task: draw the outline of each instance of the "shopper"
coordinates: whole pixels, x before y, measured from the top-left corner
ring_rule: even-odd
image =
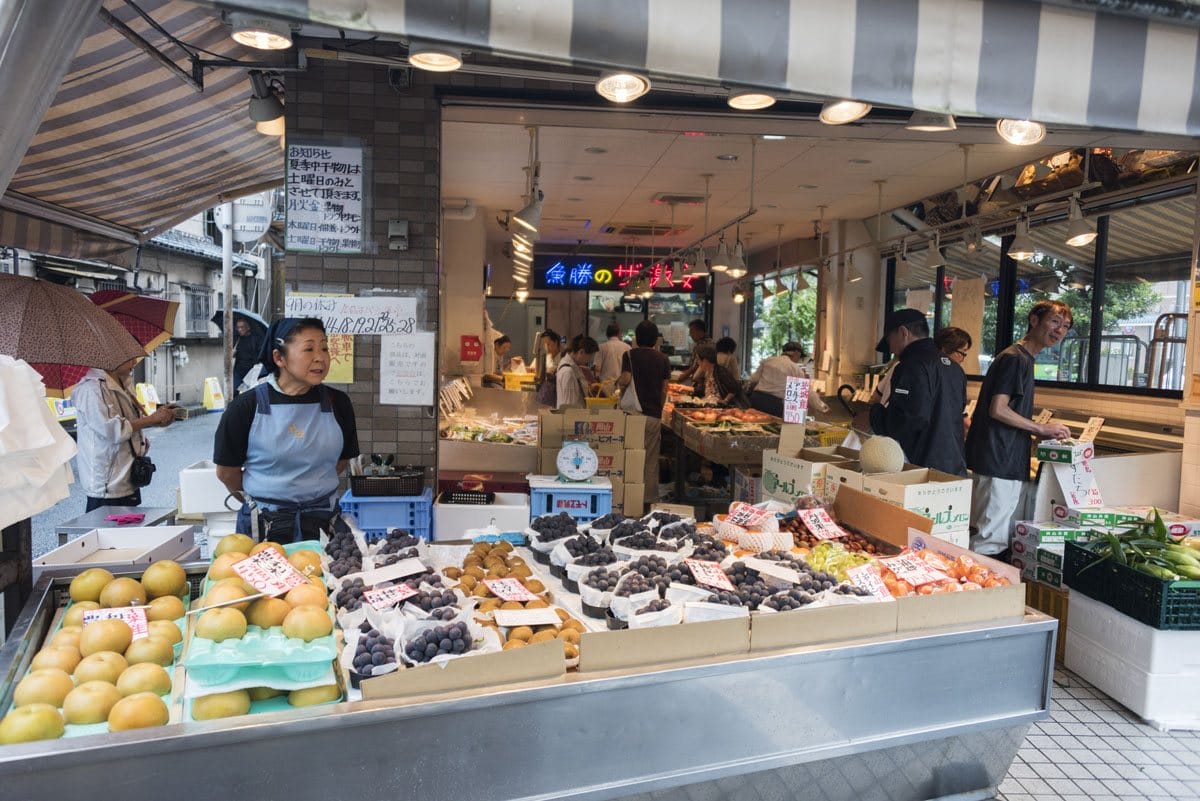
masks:
[[[556,376],[561,350],[561,339],[557,333],[550,329],[546,329],[539,337],[536,351],[537,355],[535,374],[536,399],[539,404],[553,408],[557,407],[557,387]]]
[[[736,355],[737,344],[731,337],[723,337],[715,341],[715,348],[717,356],[717,364],[723,367],[727,370],[736,378],[740,381],[742,377],[740,365]]]
[[[890,312],[885,319],[884,334],[877,349],[890,351],[898,355],[898,362],[891,374],[891,391],[889,404],[875,403],[870,410],[871,427],[875,433],[890,436],[900,444],[909,463],[965,477],[964,437],[961,417],[966,401],[966,385],[964,372],[939,350],[929,335],[928,321],[922,311],[906,308]]]
[[[693,396],[714,404],[738,405],[741,409],[748,407],[749,403],[742,389],[741,382],[724,367],[718,364],[718,355],[713,345],[701,345],[696,348],[696,356],[699,362],[699,366],[693,378]]]
[[[620,375],[624,355],[631,349],[629,345],[622,341],[620,337],[621,331],[619,324],[613,322],[608,325],[606,331],[607,340],[599,346],[599,353],[596,366],[597,379],[603,384],[615,382]]]
[[[86,497],[86,511],[90,512],[102,506],[139,506],[141,502],[140,487],[145,485],[134,481],[145,476],[134,476],[134,457],[146,457],[151,442],[142,433],[146,427],[168,427],[175,419],[175,405],[162,405],[151,415],[144,414],[136,399],[130,374],[140,359],[134,358],[127,361],[110,372],[98,369],[89,370],[72,392],[72,401],[76,411],[77,444],[78,450],[77,463],[80,482]]]
[[[680,381],[689,381],[698,369],[698,361],[696,357],[696,351],[699,346],[706,344],[712,345],[712,340],[707,331],[707,327],[704,321],[700,319],[695,319],[689,322],[688,329],[689,336],[692,341],[692,355],[690,365],[680,374]]]
[[[808,377],[807,372],[801,363],[804,357],[804,351],[800,343],[792,341],[784,344],[780,355],[767,358],[762,361],[750,378],[750,387],[749,402],[753,408],[778,417],[783,416],[783,401],[787,378],[793,376],[804,378]],[[828,407],[815,391],[810,390],[809,401],[809,408],[824,413],[830,411]]]
[[[966,441],[967,465],[973,473],[971,550],[1007,559],[1013,519],[1021,505],[1023,491],[1029,478],[1031,434],[1044,439],[1070,437],[1069,429],[1061,423],[1038,424],[1031,419],[1034,406],[1034,359],[1043,349],[1056,346],[1070,330],[1073,322],[1070,307],[1060,301],[1044,300],[1034,305],[1027,317],[1027,331],[1021,339],[995,356],[984,378]]]
[[[952,327],[947,327],[938,332],[934,337],[934,343],[939,350],[956,364],[961,367],[973,345],[973,341],[969,333],[962,328]]]
[[[590,365],[599,349],[595,340],[589,337],[582,336],[575,339],[571,350],[561,359],[556,372],[557,398],[556,408],[583,407],[591,385],[585,376],[584,369]]]
[[[482,382],[484,386],[504,389],[504,379],[503,374],[508,365],[509,361],[507,354],[511,348],[511,339],[506,335],[502,335],[494,340],[493,350],[494,354],[492,371],[484,375]]]
[[[257,364],[262,345],[262,338],[255,335],[249,321],[238,316],[235,322],[235,336],[233,351],[233,396],[240,394],[241,386],[250,370]]]
[[[580,372],[582,373],[586,386],[591,387],[599,383],[594,368],[594,360],[590,360],[585,364],[580,366]],[[582,342],[585,338],[585,334],[580,333],[574,336],[566,350],[568,354],[576,352],[580,347]]]
[[[635,413],[639,410],[646,418],[646,454],[644,480],[647,498],[651,503],[658,499],[658,462],[661,443],[661,418],[668,391],[671,369],[668,357],[655,347],[660,332],[654,322],[642,321],[635,329],[635,346],[623,357],[622,372],[616,385],[623,390],[620,408]]]
[[[328,530],[335,513],[339,477],[349,460],[359,454],[355,417],[348,395],[323,383],[331,365],[324,323],[314,318],[282,318],[271,325],[260,360],[270,374],[266,382],[233,399],[222,416],[215,436],[214,453],[217,476],[233,496],[244,502],[238,516],[238,530],[255,538],[283,543],[319,538],[320,530]]]

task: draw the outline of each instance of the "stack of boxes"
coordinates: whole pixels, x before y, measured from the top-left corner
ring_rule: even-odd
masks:
[[[556,458],[564,439],[585,440],[597,454],[599,462],[598,476],[608,478],[613,486],[612,510],[630,516],[642,516],[647,499],[644,479],[646,468],[646,417],[613,409],[571,409],[560,413],[544,410],[539,415],[539,474],[553,476],[557,474]]]

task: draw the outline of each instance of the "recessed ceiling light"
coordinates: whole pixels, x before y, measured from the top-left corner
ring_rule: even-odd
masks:
[[[606,148],[598,146],[591,146],[584,148],[584,152],[591,154],[604,154],[608,152]]]
[[[290,48],[292,44],[290,28],[288,24],[274,19],[238,13],[232,13],[229,18],[233,29],[232,38],[240,44],[257,49],[266,50],[280,50]]]
[[[778,208],[778,204],[769,203],[761,204],[762,208],[769,209],[773,209]]]
[[[582,175],[574,176],[574,180],[584,182],[593,180],[593,176]]]
[[[1043,140],[1046,134],[1046,127],[1037,121],[1009,119],[1002,119],[997,122],[997,131],[1002,138],[1011,144],[1020,146],[1037,144]]]
[[[597,92],[606,99],[618,103],[624,103],[632,101],[644,95],[650,90],[651,86],[649,79],[636,73],[620,72],[605,72],[599,79],[595,86]]]
[[[724,154],[720,154],[716,156],[716,159],[730,162],[735,161],[739,158],[737,154],[726,153]]]
[[[869,104],[859,101],[842,99],[826,102],[822,107],[819,116],[821,122],[832,125],[837,125],[851,123],[867,115],[873,107]]]
[[[849,159],[849,163],[861,165],[870,164],[872,160],[859,158]]]
[[[741,91],[730,95],[727,102],[730,107],[739,110],[759,110],[767,108],[775,104],[776,98],[769,94],[753,91]]]
[[[763,135],[760,137],[764,140],[772,141],[785,140],[787,137],[783,135]]]
[[[412,40],[409,45],[408,54],[408,61],[411,66],[424,70],[434,72],[452,72],[462,68],[462,52],[452,47],[419,40]]]

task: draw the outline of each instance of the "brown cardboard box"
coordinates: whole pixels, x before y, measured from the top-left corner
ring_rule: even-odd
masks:
[[[762,463],[762,452],[778,448],[779,437],[772,435],[759,436],[738,434],[734,435],[712,431],[702,433],[699,453],[710,461],[724,465],[735,465],[739,464],[758,465]]]
[[[638,517],[644,514],[644,510],[646,498],[645,493],[645,485],[640,482],[626,482],[618,478],[610,478],[613,488],[613,511],[619,512],[629,517]]]
[[[611,447],[624,449],[626,437],[626,412],[614,409],[568,409],[565,413],[564,437],[572,437],[586,440],[595,448]]]
[[[940,535],[965,530],[969,526],[972,484],[969,479],[935,470],[922,468],[896,473],[879,474],[865,476],[863,480],[863,492],[933,519],[932,533]]]
[[[623,480],[630,483],[640,483],[644,482],[647,454],[644,449],[627,449],[624,454],[625,461],[624,466]]]
[[[565,414],[544,409],[539,411],[538,417],[539,427],[539,448],[545,449],[552,448],[558,448],[562,443],[566,422]]]
[[[534,472],[538,469],[539,452],[537,447],[511,444],[457,441],[440,438],[438,445],[438,468],[450,471],[514,472],[524,474]]]
[[[402,670],[362,681],[363,700],[373,700],[460,691],[475,688],[491,688],[497,685],[514,684],[559,678],[565,674],[562,646],[560,642],[547,642],[523,648],[465,657],[448,661],[444,666],[430,664]]]
[[[628,630],[584,633],[581,638],[579,672],[611,670],[654,664],[692,660],[747,653],[750,645],[750,620],[747,616],[725,620]]]
[[[626,414],[624,447],[628,450],[646,450],[646,427],[649,420],[645,415],[637,414]]]

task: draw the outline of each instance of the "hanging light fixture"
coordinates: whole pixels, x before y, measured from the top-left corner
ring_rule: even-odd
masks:
[[[731,278],[738,279],[744,277],[748,271],[744,256],[744,248],[740,239],[736,242],[729,265],[728,274]]]
[[[1031,258],[1035,255],[1035,250],[1029,235],[1027,218],[1022,217],[1017,220],[1014,237],[1008,250],[1009,257],[1015,260],[1025,260]]]
[[[953,115],[921,110],[915,110],[906,124],[905,129],[924,132],[946,132],[956,130],[957,126]]]
[[[777,294],[771,283],[764,277],[761,283],[761,294],[764,301],[772,297]]]
[[[839,125],[854,122],[867,115],[872,109],[871,104],[859,101],[844,99],[825,101],[818,116],[821,122],[831,125]]]
[[[794,289],[797,291],[809,289],[811,286],[804,275],[803,270],[799,270],[796,274],[796,280]]]
[[[862,281],[864,277],[862,273],[857,268],[854,263],[854,254],[850,253],[847,259],[847,268],[848,266],[847,279],[847,283],[856,283]]]
[[[531,200],[523,209],[513,216],[512,221],[521,228],[533,234],[539,234],[544,194],[537,188],[535,183]]]
[[[232,27],[232,38],[239,44],[261,50],[282,50],[292,47],[291,29],[287,23],[274,19],[235,12],[229,15],[229,21]]]
[[[1097,232],[1090,222],[1083,217],[1079,202],[1078,195],[1074,195],[1070,199],[1066,244],[1075,247],[1083,247],[1093,242],[1097,236]]]
[[[513,242],[513,252],[523,254],[531,252],[531,246],[524,241],[514,237]]]
[[[248,113],[251,120],[258,123],[280,120],[284,114],[284,107],[273,88],[266,74],[259,70],[250,70],[247,74],[252,86],[252,95],[248,105]]]
[[[256,122],[256,129],[258,133],[270,136],[280,137],[284,136],[286,132],[285,119],[282,114],[273,120],[262,121]]]
[[[711,271],[723,273],[728,271],[730,267],[731,256],[722,232],[715,255],[711,262]]]
[[[778,295],[782,294],[791,291],[783,280],[782,274],[776,276],[775,281],[774,294]]]
[[[538,129],[535,125],[528,128],[530,134],[529,157],[529,165],[526,169],[528,178],[528,201],[525,207],[509,219],[510,224],[515,224],[514,232],[525,236],[532,244],[539,236],[544,196],[539,187],[540,170]]]
[[[926,269],[935,269],[945,266],[945,262],[940,249],[940,232],[935,234],[935,242],[927,249],[926,260]]]
[[[689,261],[691,268],[688,274],[695,277],[705,277],[710,275],[709,262],[705,248],[701,245],[697,245],[690,256]]]
[[[999,134],[1005,141],[1013,145],[1022,146],[1037,144],[1045,138],[1046,129],[1043,124],[1035,121],[1018,119],[1006,119],[998,120],[996,127]]]
[[[744,289],[740,283],[734,285],[732,296],[732,301],[736,304],[741,304],[745,302],[746,298],[746,294]]]
[[[630,72],[604,72],[598,80],[595,86],[597,93],[611,102],[620,103],[630,102],[646,94],[651,89],[651,84],[648,78],[639,74]]]
[[[739,110],[759,110],[767,108],[776,103],[776,98],[772,95],[766,93],[750,90],[733,92],[728,98],[727,102],[730,107]]]
[[[517,299],[519,303],[525,303],[529,295],[529,291],[525,288],[521,288],[516,290],[515,294]]]
[[[424,70],[434,72],[452,72],[461,68],[463,64],[461,51],[455,48],[426,41],[414,39],[410,42],[408,50],[408,61],[411,66]]]
[[[972,225],[968,230],[965,239],[965,248],[968,253],[975,253],[982,247],[982,233],[978,226]]]

